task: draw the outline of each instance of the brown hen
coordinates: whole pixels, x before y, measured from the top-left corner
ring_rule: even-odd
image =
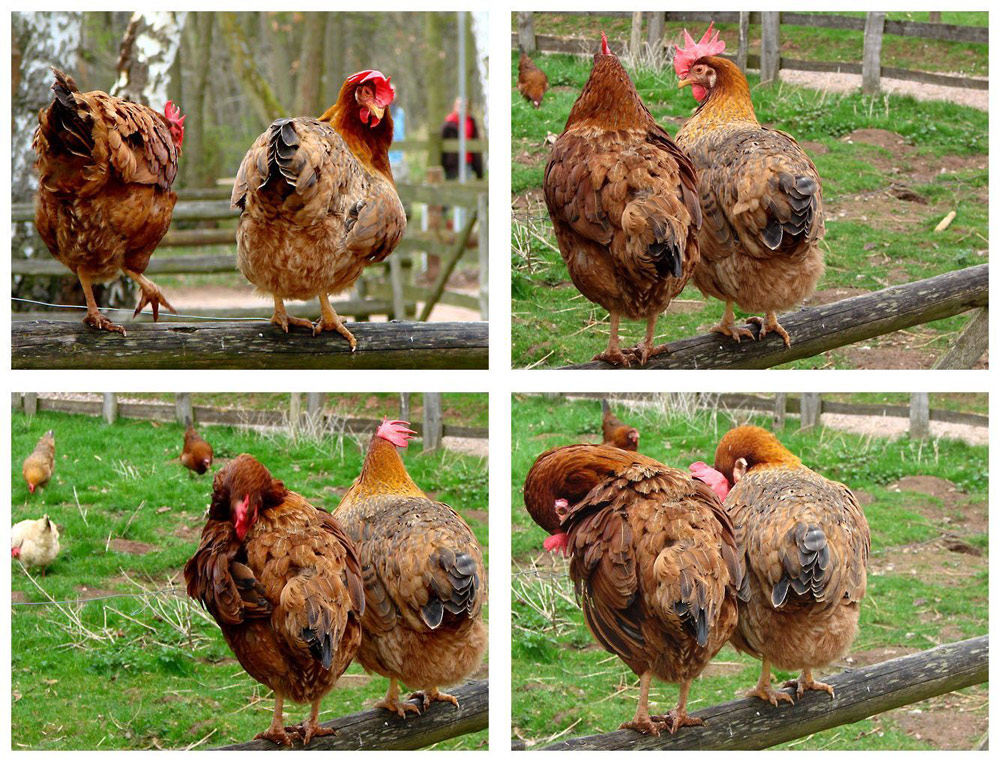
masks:
[[[211,466],[214,454],[211,445],[198,435],[190,421],[185,432],[183,449],[180,458],[180,462],[193,473],[204,474]]]
[[[72,78],[53,67],[55,100],[40,112],[33,140],[39,182],[34,225],[52,254],[78,277],[88,305],[84,323],[98,329],[126,334],[124,330],[99,312],[91,284],[109,281],[123,273],[135,281],[142,293],[134,315],[150,304],[156,321],[160,304],[175,313],[157,286],[143,275],[152,253],[169,228],[177,195],[170,188],[176,176],[184,131],[180,110],[168,101],[163,115],[146,106],[96,91],[81,94]]]
[[[793,307],[812,294],[825,268],[819,244],[824,232],[821,183],[815,166],[795,140],[784,132],[760,126],[755,115],[746,78],[735,64],[717,55],[726,46],[710,28],[698,44],[688,36],[685,49],[678,48],[673,61],[682,87],[691,86],[700,107],[677,134],[677,142],[697,168],[703,219],[699,237],[701,259],[694,273],[694,284],[706,295],[726,302],[723,320],[711,329],[739,341],[741,337],[754,338],[750,329],[735,326],[733,303],[745,311],[766,313],[749,321],[761,325],[760,338],[774,331],[790,347],[790,336],[777,321],[776,312]]]
[[[29,488],[29,493],[34,494],[36,488],[47,485],[54,473],[55,457],[55,444],[53,431],[49,429],[40,439],[31,454],[22,463],[22,474]]]
[[[607,350],[593,358],[620,365],[644,364],[653,356],[665,350],[666,346],[653,347],[657,317],[688,282],[698,261],[697,229],[702,222],[694,166],[650,114],[617,57],[612,54],[602,34],[602,51],[595,56],[591,75],[571,111],[564,130],[553,147],[544,178],[545,199],[560,250],[574,285],[587,298],[610,312],[610,334]],[[618,329],[621,316],[646,322],[645,341],[624,352],[619,347]]]
[[[305,745],[315,736],[335,733],[318,725],[319,704],[354,658],[361,640],[361,619],[365,604],[360,565],[354,546],[334,517],[289,490],[250,455],[239,455],[216,474],[210,507],[200,546],[184,568],[188,594],[203,604],[219,625],[225,640],[244,669],[256,680],[275,692],[275,707],[270,729],[256,736],[289,746],[297,735]],[[283,724],[284,699],[311,704],[311,715],[299,725],[288,729]]]
[[[393,122],[388,108],[396,95],[387,76],[368,69],[346,78],[337,101],[318,120],[306,117],[276,120],[253,144],[241,164],[232,193],[232,207],[242,210],[237,232],[237,265],[243,274],[259,291],[271,294],[275,305],[271,321],[287,332],[290,324],[308,328],[316,335],[323,331],[337,331],[356,350],[356,341],[329,303],[328,296],[351,288],[367,266],[384,260],[397,246],[406,226],[405,213],[395,188],[387,152],[393,136]],[[286,315],[284,299],[306,300],[318,296],[323,317],[315,323]]]
[[[365,631],[357,658],[366,670],[390,678],[387,695],[375,705],[405,717],[407,711],[418,713],[433,701],[447,701],[459,705],[456,698],[438,689],[459,682],[477,670],[487,646],[487,630],[482,619],[482,607],[486,600],[486,578],[481,549],[471,529],[451,507],[428,498],[410,478],[395,447],[406,447],[410,432],[405,421],[383,421],[371,440],[363,468],[334,514],[357,545],[362,565],[367,606],[362,622]],[[417,691],[421,706],[399,701],[398,681]]]
[[[826,666],[846,653],[857,634],[861,600],[866,592],[866,570],[870,544],[869,527],[857,499],[845,485],[828,480],[803,465],[770,432],[755,426],[740,426],[727,433],[716,448],[715,467],[730,486],[724,504],[732,520],[748,572],[750,597],[740,604],[739,628],[731,640],[737,649],[762,659],[761,679],[750,693],[777,706],[778,700],[793,702],[788,694],[774,691],[770,685],[770,667],[802,671],[799,679],[792,682],[800,698],[806,690],[823,690],[833,694],[833,687],[813,679],[813,670]]]
[[[529,473],[524,486],[525,506],[536,522],[559,539],[556,521],[561,521],[561,538],[546,547],[563,546],[570,557],[570,570],[589,630],[605,649],[621,658],[640,678],[640,699],[634,718],[620,727],[658,735],[664,728],[673,734],[681,726],[703,724],[700,719],[687,715],[686,704],[691,683],[731,636],[737,624],[737,596],[744,587],[744,575],[730,521],[714,493],[703,483],[647,457],[605,445],[573,445],[551,449],[538,458]],[[652,677],[681,684],[678,705],[666,716],[649,716],[648,693]]]
[[[537,109],[540,105],[548,88],[548,80],[546,75],[532,60],[523,49],[520,49],[518,69],[518,92]]]
[[[624,450],[637,451],[639,440],[639,433],[638,429],[623,424],[612,412],[609,404],[606,399],[602,399],[602,409],[603,413],[602,424],[603,444],[609,444]]]

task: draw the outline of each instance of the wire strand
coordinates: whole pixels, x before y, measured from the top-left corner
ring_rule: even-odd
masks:
[[[159,314],[163,318],[186,318],[225,321],[245,321],[266,322],[269,318],[263,317],[232,317],[199,315],[178,313],[176,314],[163,311]],[[11,296],[11,301],[55,308],[79,310],[86,310],[87,307],[80,305],[71,305],[57,304]],[[109,311],[120,311],[129,312],[129,308],[99,307],[98,310]],[[147,311],[139,314],[152,314]]]

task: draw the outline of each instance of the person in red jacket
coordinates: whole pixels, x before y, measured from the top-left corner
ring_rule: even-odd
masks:
[[[461,105],[461,98],[456,98],[452,112],[446,117],[441,129],[441,135],[443,139],[458,139],[459,112]],[[459,174],[459,162],[458,153],[443,151],[441,155],[441,162],[446,179],[457,179]],[[469,169],[468,177],[474,176],[480,180],[483,176],[483,165],[482,152],[466,152],[466,163]],[[465,124],[465,137],[470,140],[479,138],[477,123],[471,114],[467,112]]]

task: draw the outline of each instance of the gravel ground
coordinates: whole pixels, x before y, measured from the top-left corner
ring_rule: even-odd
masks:
[[[823,413],[821,417],[821,425],[857,434],[876,436],[882,438],[895,439],[905,434],[909,427],[909,420],[901,417],[871,417]],[[971,445],[988,445],[988,428],[983,427],[937,421],[930,421],[930,435],[935,438],[944,438],[961,440]]]
[[[884,92],[899,95],[909,95],[919,100],[942,100],[975,108],[984,111],[988,111],[989,99],[989,91],[950,87],[888,78],[881,78],[881,85]],[[780,75],[783,82],[822,91],[843,92],[859,89],[861,85],[861,75],[845,73],[812,72],[789,70],[782,70]],[[951,74],[951,76],[966,76],[961,74]]]

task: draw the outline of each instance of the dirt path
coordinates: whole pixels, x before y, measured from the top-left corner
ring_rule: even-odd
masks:
[[[971,107],[988,112],[989,98],[989,90],[977,90],[929,84],[883,77],[880,82],[883,92],[896,95],[908,95],[922,101],[941,100]],[[820,91],[845,92],[861,89],[861,75],[845,73],[817,72],[782,70],[780,76],[783,82],[806,87]],[[951,74],[951,76],[966,76],[961,74]]]

